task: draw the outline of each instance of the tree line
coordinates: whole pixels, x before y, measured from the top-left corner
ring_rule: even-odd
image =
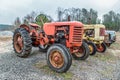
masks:
[[[92,9],[88,10],[84,8],[80,9],[81,8],[72,8],[66,9],[58,8],[57,13],[58,11],[58,20],[61,21],[67,21],[69,16],[70,18],[70,20],[73,21],[79,21],[84,23],[85,24],[94,24],[98,23],[99,25],[100,21],[98,18],[98,16],[97,11],[96,11]]]
[[[106,28],[111,30],[120,31],[120,13],[116,13],[113,11],[109,11],[108,13],[103,15],[103,22],[102,22],[106,27]]]
[[[67,8],[69,9],[60,8],[60,7],[56,10],[57,14],[57,21],[79,21],[85,24],[104,24],[106,27],[106,29],[111,30],[119,31],[120,29],[120,13],[117,13],[113,11],[109,11],[109,12],[103,15],[102,20],[98,18],[98,12],[96,10],[92,9],[92,8],[88,10],[89,9],[81,8],[83,9],[77,8]],[[44,26],[42,25],[46,22],[49,22],[54,21],[52,17],[46,14],[39,12],[41,13],[37,13],[33,11],[34,12],[30,12],[32,13],[26,15],[26,17],[25,15],[21,21],[19,17],[18,17],[15,19],[14,24],[15,27],[19,26],[22,23],[27,24],[32,23],[36,23],[41,26]]]

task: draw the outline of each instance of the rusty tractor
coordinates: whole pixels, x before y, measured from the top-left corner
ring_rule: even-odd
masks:
[[[95,55],[96,53],[96,51],[101,52],[105,52],[106,50],[106,46],[104,42],[105,28],[105,26],[100,24],[95,24],[97,25],[84,25],[84,39],[86,42],[86,44],[87,42],[90,50],[90,55]]]
[[[72,63],[72,56],[77,60],[84,60],[88,58],[89,54],[89,50],[88,45],[84,42],[83,41],[83,36],[84,28],[82,23],[80,22],[74,21],[70,21],[72,22],[54,22],[46,23],[43,25],[43,29],[39,29],[39,26],[36,24],[32,24],[34,23],[27,25],[23,24],[19,26],[20,27],[16,29],[13,36],[13,47],[15,52],[17,56],[22,57],[28,57],[30,55],[32,48],[32,46],[41,48],[39,49],[41,50],[46,50],[47,52],[47,63],[50,69],[52,69],[54,71],[62,73],[62,72],[66,72],[70,67]]]

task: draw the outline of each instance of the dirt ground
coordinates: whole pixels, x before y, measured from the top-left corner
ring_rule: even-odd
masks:
[[[49,69],[46,63],[46,53],[40,52],[38,48],[33,48],[31,55],[27,58],[20,58],[16,56],[13,50],[12,45],[12,38],[10,37],[0,37],[0,80],[120,80],[120,33],[117,33],[117,41],[110,46],[105,53],[98,53],[94,56],[90,56],[87,60],[83,61],[72,60],[72,65],[70,69],[69,69],[67,73],[57,73]]]

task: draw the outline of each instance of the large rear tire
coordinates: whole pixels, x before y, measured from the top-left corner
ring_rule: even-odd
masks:
[[[107,48],[104,42],[100,44],[96,44],[97,50],[98,52],[103,53],[105,52]]]
[[[90,51],[90,55],[95,55],[97,51],[96,45],[92,42],[90,41],[88,42],[87,43]]]
[[[50,68],[51,69],[57,72],[62,73],[67,71],[70,67],[72,63],[72,58],[70,54],[64,46],[60,44],[55,44],[51,46],[50,47],[47,52],[47,63]]]
[[[14,33],[13,38],[13,47],[15,52],[17,56],[22,57],[28,57],[31,52],[32,48],[32,43],[29,33],[23,28],[17,28]]]
[[[90,50],[89,52],[89,48],[87,44],[88,43],[83,42],[81,47],[79,48],[79,52],[75,53],[72,54],[73,58],[76,60],[86,60],[89,56],[90,52],[89,54]]]

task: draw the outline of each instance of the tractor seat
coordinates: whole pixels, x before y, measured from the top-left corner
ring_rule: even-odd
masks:
[[[28,24],[32,27],[37,28],[41,28],[41,26],[38,26],[40,25],[33,23]]]

